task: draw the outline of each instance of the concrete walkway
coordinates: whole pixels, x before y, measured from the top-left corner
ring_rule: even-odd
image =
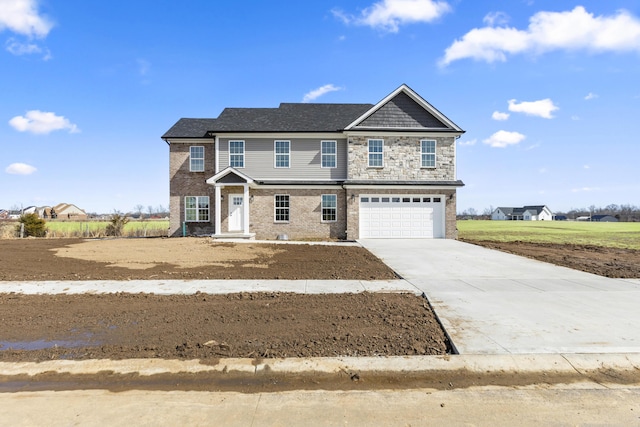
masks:
[[[409,282],[426,294],[460,354],[548,353],[640,353],[640,280],[611,279],[517,256],[453,240],[433,240],[360,240],[361,244],[380,258]]]

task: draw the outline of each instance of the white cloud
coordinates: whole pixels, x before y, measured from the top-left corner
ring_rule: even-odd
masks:
[[[471,140],[463,141],[459,141],[458,144],[460,146],[472,146],[476,144],[477,140],[478,139],[473,139]]]
[[[359,16],[350,15],[338,9],[332,10],[332,14],[346,24],[350,24],[363,25],[389,32],[397,33],[401,25],[424,22],[423,23],[432,22],[451,10],[450,6],[447,2],[438,0],[382,0],[363,10]]]
[[[598,95],[591,92],[584,97],[585,100],[589,100],[598,98]]]
[[[590,165],[586,164],[582,167],[585,169],[590,169]]]
[[[14,163],[5,168],[5,172],[9,174],[24,175],[29,175],[37,171],[36,167],[23,163]]]
[[[26,113],[25,116],[17,116],[12,118],[9,123],[13,128],[21,132],[30,132],[36,134],[47,134],[54,131],[67,129],[70,133],[76,133],[81,132],[76,125],[71,123],[69,120],[62,116],[58,116],[52,112],[44,112],[37,110],[31,110]]]
[[[30,37],[46,37],[53,25],[46,17],[40,15],[38,11],[38,0],[0,0],[0,31],[7,29],[15,33]]]
[[[304,95],[303,102],[309,102],[313,101],[327,93],[342,90],[344,89],[336,86],[332,84],[327,84],[311,91]]]
[[[492,27],[496,25],[503,25],[507,24],[509,20],[509,16],[503,12],[492,12],[483,17],[483,22],[489,26]]]
[[[519,132],[513,132],[501,130],[492,135],[488,138],[482,141],[486,144],[496,148],[504,148],[510,145],[517,145],[527,137]]]
[[[536,116],[549,119],[553,118],[552,113],[560,108],[553,104],[552,100],[548,98],[542,100],[527,102],[523,102],[517,103],[515,99],[509,100],[508,102],[509,106],[508,107],[509,111],[514,112],[523,113],[527,115]]]
[[[548,173],[548,169],[543,167],[538,170],[538,171],[540,174],[544,174]]]
[[[506,61],[508,55],[523,53],[540,54],[556,50],[585,50],[591,52],[599,52],[612,51],[616,52],[633,51],[640,51],[640,20],[625,10],[618,11],[615,15],[605,16],[596,16],[586,11],[583,6],[577,6],[572,11],[558,12],[539,12],[530,17],[528,29],[522,30],[507,26],[496,27],[490,26],[472,29],[461,38],[456,40],[447,49],[439,64],[444,67],[454,61],[467,58],[489,62]]]
[[[494,111],[492,115],[492,119],[498,121],[507,121],[510,116],[510,114],[497,111]]]
[[[5,43],[6,50],[14,55],[19,56],[33,54],[43,54],[43,58],[45,61],[52,58],[50,51],[48,49],[40,47],[39,45],[32,42],[21,42],[13,38],[9,38]]]

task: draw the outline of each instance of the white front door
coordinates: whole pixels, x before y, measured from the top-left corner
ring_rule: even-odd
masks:
[[[229,231],[243,231],[244,225],[243,221],[244,217],[244,199],[243,194],[229,194],[229,216],[228,220],[229,224]]]

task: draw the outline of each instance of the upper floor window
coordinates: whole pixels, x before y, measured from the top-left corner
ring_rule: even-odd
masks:
[[[276,194],[274,199],[274,203],[275,213],[274,218],[275,222],[289,222],[290,218],[290,199],[289,195],[283,194]]]
[[[275,141],[274,145],[275,159],[275,168],[290,168],[290,141]]]
[[[204,146],[190,146],[190,172],[200,172],[204,171]]]
[[[209,196],[186,196],[185,199],[185,222],[208,222],[210,217],[209,214]]]
[[[245,160],[245,145],[244,141],[229,141],[229,166],[235,168],[244,168]]]
[[[436,168],[436,140],[421,140],[421,167],[426,168]]]
[[[383,167],[383,151],[384,141],[381,139],[368,139],[368,167]]]
[[[322,222],[335,222],[337,219],[337,195],[333,194],[323,194],[322,197],[321,207],[322,215]]]
[[[321,168],[337,168],[337,145],[336,141],[321,141]]]

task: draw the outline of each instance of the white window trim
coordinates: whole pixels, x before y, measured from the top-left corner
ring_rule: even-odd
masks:
[[[244,140],[229,140],[228,143],[228,162],[229,166],[234,168],[236,169],[240,169],[245,168],[246,164],[246,160],[245,156],[246,150],[246,145]],[[238,156],[242,155],[242,166],[232,166],[231,161],[232,156],[231,149],[231,143],[234,142],[241,142],[242,144],[242,154],[232,154]]]
[[[184,203],[184,218],[185,222],[190,222],[188,223],[197,222],[210,222],[211,215],[210,208],[211,210],[210,200],[210,196],[185,196]],[[200,214],[201,208],[199,203],[201,198],[207,198],[207,219],[200,219]],[[196,220],[187,220],[187,209],[195,209],[195,214]],[[187,208],[187,198],[195,198],[195,208]]]
[[[274,223],[289,223],[291,218],[291,196],[288,194],[275,194],[274,197]],[[278,196],[287,196],[288,204],[289,205],[286,209],[288,210],[288,220],[277,220],[277,209],[284,209],[283,207],[278,208],[276,202]]]
[[[205,147],[203,146],[190,146],[189,149],[189,171],[192,172],[204,172],[205,168],[204,162],[205,160]],[[202,160],[202,168],[201,170],[197,170],[192,167],[193,165],[192,160]],[[194,149],[195,148],[201,148],[202,150],[202,156],[201,158],[193,156],[192,149]]]
[[[322,140],[321,143],[320,151],[321,157],[321,168],[333,169],[337,168],[337,141],[335,140]],[[326,143],[333,143],[335,153],[326,153],[328,154],[323,153],[323,144]],[[323,158],[325,155],[334,157],[334,166],[324,166]]]
[[[367,163],[369,168],[384,168],[384,154],[385,150],[384,149],[385,145],[384,143],[384,139],[378,138],[370,138],[369,140],[368,138],[367,149],[367,159],[368,163]],[[370,148],[370,142],[372,141],[381,141],[382,143],[382,149],[381,153],[371,153]],[[381,165],[371,165],[371,154],[380,154],[382,158],[382,160]]]
[[[289,140],[275,140],[274,143],[274,168],[286,169],[291,167],[291,141]],[[278,142],[286,142],[288,147],[288,152],[286,153],[277,153],[276,147]],[[287,166],[278,166],[277,161],[277,157],[279,156],[287,156]]]
[[[420,140],[420,160],[421,168],[430,169],[435,169],[437,165],[437,141],[432,139],[422,139],[424,140]],[[425,154],[433,154],[434,158],[434,165],[432,166],[425,166],[423,162],[423,155]],[[434,153],[425,153],[423,150],[423,142],[428,142],[426,141],[430,141],[434,143]]]
[[[338,213],[337,204],[337,195],[335,194],[322,194],[321,197],[321,212],[320,210],[321,223],[332,223],[337,222]],[[335,212],[335,219],[333,220],[324,220],[323,216],[324,216],[323,210],[325,209],[324,204],[323,206],[324,196],[330,196],[334,198],[335,200],[335,207],[326,209],[333,209]]]

